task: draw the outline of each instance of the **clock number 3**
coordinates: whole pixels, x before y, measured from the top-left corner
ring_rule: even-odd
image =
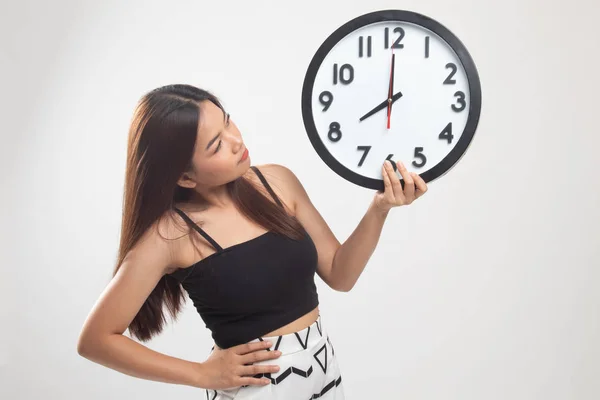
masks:
[[[466,106],[465,95],[465,93],[461,91],[457,91],[454,95],[454,97],[457,97],[458,106],[458,108],[456,104],[452,104],[451,106],[452,110],[456,112],[460,112],[464,110]]]

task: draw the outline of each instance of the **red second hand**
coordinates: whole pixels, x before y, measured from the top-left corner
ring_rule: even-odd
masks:
[[[390,81],[388,95],[388,102],[387,129],[389,130],[391,126],[391,116],[392,104],[393,88],[393,84],[394,62],[394,56],[393,47],[392,49],[392,58],[390,76]]]

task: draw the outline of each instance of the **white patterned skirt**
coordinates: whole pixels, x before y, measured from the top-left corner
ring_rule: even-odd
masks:
[[[281,368],[275,373],[262,373],[254,376],[258,378],[266,377],[270,380],[270,384],[257,386],[253,385],[248,385],[231,389],[218,390],[206,389],[206,400],[223,400],[227,399],[244,400],[307,400],[311,399],[330,400],[345,400],[340,370],[330,338],[324,328],[320,314],[316,321],[308,327],[299,331],[279,336],[256,338],[249,343],[269,340],[273,345],[268,350],[278,350],[282,352],[281,356],[275,359],[267,360],[254,363],[254,365],[277,365]]]

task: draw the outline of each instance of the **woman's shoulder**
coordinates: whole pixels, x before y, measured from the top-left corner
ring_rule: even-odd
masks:
[[[286,205],[291,210],[295,210],[296,199],[298,195],[299,183],[298,179],[291,169],[281,164],[270,163],[255,166],[264,177],[267,182],[276,194]],[[249,179],[258,187],[265,187],[255,172],[249,170],[245,176]],[[265,193],[269,196],[271,194]]]

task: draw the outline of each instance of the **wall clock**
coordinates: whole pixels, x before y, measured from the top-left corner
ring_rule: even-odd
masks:
[[[361,15],[338,28],[319,47],[308,67],[302,89],[302,112],[304,124],[310,141],[322,160],[336,173],[350,182],[367,188],[384,190],[381,168],[386,159],[403,161],[409,171],[418,173],[427,183],[440,177],[453,167],[465,153],[475,134],[481,110],[481,91],[479,77],[475,64],[462,42],[451,32],[437,21],[415,12],[400,10],[383,10]]]

